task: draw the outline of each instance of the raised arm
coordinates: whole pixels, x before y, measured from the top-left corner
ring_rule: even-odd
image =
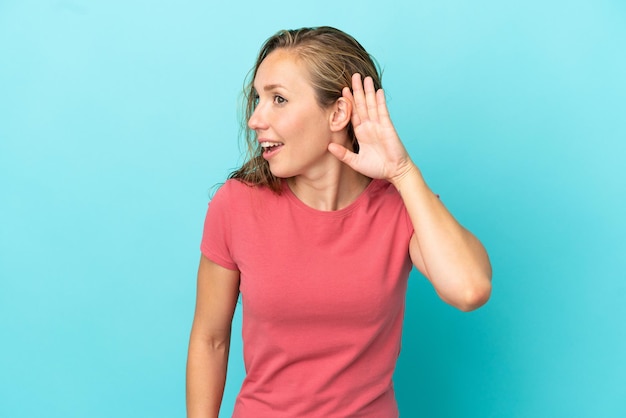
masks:
[[[198,271],[196,308],[190,338],[187,365],[187,417],[192,418],[217,418],[222,400],[225,383],[230,342],[232,320],[239,293],[239,272],[224,268],[202,256]]]
[[[409,251],[414,265],[428,278],[441,298],[448,303],[464,311],[475,309],[481,306],[488,300],[491,290],[491,266],[485,249],[475,236],[458,223],[441,202],[429,189],[416,165],[412,161],[396,132],[388,113],[383,89],[375,91],[372,80],[368,77],[362,82],[359,74],[354,74],[352,92],[346,86],[342,95],[353,103],[352,123],[361,149],[356,154],[337,144],[329,144],[329,151],[357,171],[371,178],[386,179],[394,185],[401,195],[412,222],[415,231],[410,243]]]
[[[405,175],[392,181],[402,197],[412,222],[415,231],[411,239],[409,250],[414,265],[430,280],[441,299],[463,311],[474,310],[486,303],[491,293],[491,266],[485,249],[476,237],[469,231],[459,224],[442,203],[428,188],[417,168],[413,165]]]

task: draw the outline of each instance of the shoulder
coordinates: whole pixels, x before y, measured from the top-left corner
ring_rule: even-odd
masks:
[[[272,201],[277,200],[280,196],[273,192],[268,187],[250,184],[237,179],[229,179],[221,185],[210,199],[209,207],[214,206],[224,208],[231,212],[246,212],[267,204]]]
[[[385,180],[376,180],[375,178],[369,188],[369,198],[368,211],[370,214],[375,213],[380,216],[376,216],[376,220],[384,223],[386,229],[390,226],[390,219],[396,220],[395,225],[403,231],[407,231],[410,236],[413,232],[413,228],[403,200],[397,189],[390,183]]]
[[[392,202],[402,203],[402,199],[401,196],[397,190],[392,184],[385,180],[379,179],[373,179],[370,185],[367,190],[370,197],[370,199],[379,199],[388,203],[394,203]]]
[[[248,195],[263,194],[271,191],[267,187],[250,184],[238,179],[229,179],[222,183],[210,200],[221,199],[227,199],[243,197]]]
[[[245,189],[255,187],[248,184],[238,179],[229,179],[222,183],[219,187],[215,195],[221,194],[225,194],[240,193]]]

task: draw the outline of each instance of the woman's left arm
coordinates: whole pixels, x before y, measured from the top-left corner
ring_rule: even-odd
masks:
[[[430,280],[439,296],[448,303],[464,311],[470,311],[483,305],[489,299],[491,291],[491,267],[487,253],[478,239],[469,231],[459,224],[438,198],[429,189],[416,166],[412,165],[405,175],[391,181],[399,192],[407,209],[415,231],[411,239],[409,251],[414,265]]]
[[[436,195],[431,192],[417,167],[411,160],[400,140],[389,117],[383,90],[375,91],[372,80],[368,77],[362,82],[359,74],[354,74],[352,92],[346,87],[342,95],[353,104],[351,121],[361,149],[356,154],[337,144],[329,144],[329,151],[357,171],[369,177],[387,179],[399,191],[414,227],[409,250],[413,264],[429,279],[439,296],[446,302],[464,311],[476,309],[486,303],[491,293],[491,267],[487,253],[478,239],[455,220]]]

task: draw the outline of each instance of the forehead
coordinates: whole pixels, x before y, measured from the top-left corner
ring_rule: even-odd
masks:
[[[307,87],[311,88],[309,73],[305,64],[295,52],[282,49],[277,49],[269,54],[261,63],[258,68],[254,81],[254,88],[259,91],[275,86],[280,86],[291,90],[301,89]]]

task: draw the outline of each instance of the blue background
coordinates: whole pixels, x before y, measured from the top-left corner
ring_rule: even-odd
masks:
[[[328,24],[352,33],[382,63],[391,114],[405,144],[433,188],[461,222],[474,232],[488,248],[495,271],[492,301],[476,312],[462,314],[440,301],[426,281],[416,273],[411,276],[402,353],[395,378],[401,414],[406,417],[626,417],[626,275],[624,271],[626,177],[626,3],[618,0],[525,1],[457,0],[352,3],[327,0],[302,3],[280,1],[217,3],[208,1],[0,0],[0,417],[171,417],[184,415],[184,369],[195,294],[195,277],[203,218],[211,191],[241,160],[238,143],[238,100],[243,81],[263,40],[279,29]],[[223,417],[229,415],[243,371],[237,312]]]

